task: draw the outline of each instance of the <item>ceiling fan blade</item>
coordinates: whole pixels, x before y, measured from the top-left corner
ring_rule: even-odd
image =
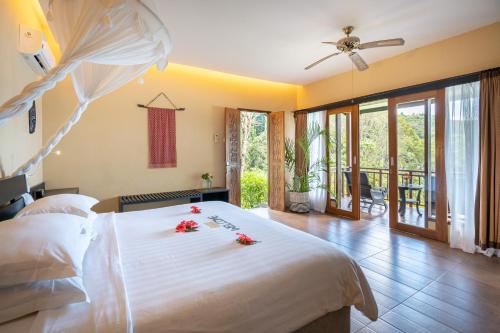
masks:
[[[326,60],[341,53],[342,52],[338,52],[331,54],[323,58],[322,58],[311,64],[306,67],[305,66],[305,70],[307,70]]]
[[[320,43],[327,44],[335,45],[338,43],[330,41],[329,41],[325,41]]]
[[[357,53],[353,52],[354,53],[349,54],[349,57],[353,63],[359,71],[363,71],[367,69],[368,67],[368,66],[361,56]]]
[[[363,49],[379,47],[395,46],[404,45],[405,41],[401,38],[395,38],[397,39],[392,39],[382,40],[364,43],[358,45],[358,49]]]

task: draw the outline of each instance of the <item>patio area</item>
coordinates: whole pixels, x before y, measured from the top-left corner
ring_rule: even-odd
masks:
[[[401,170],[398,174],[399,199],[398,210],[399,222],[424,228],[435,230],[435,224],[433,218],[435,207],[433,190],[428,191],[427,201],[425,197],[425,175],[423,171],[415,170]],[[389,170],[378,168],[362,168],[360,173],[365,175],[360,176],[361,198],[360,206],[361,208],[361,218],[369,221],[374,220],[389,225],[389,215],[390,207],[388,195],[388,182]],[[342,183],[341,204],[339,208],[346,210],[350,210],[351,200],[351,195],[350,184],[345,174],[351,172],[345,168]],[[372,191],[385,193],[384,200],[374,204],[370,213],[369,208],[372,201],[371,194],[376,194]],[[335,204],[335,199],[331,198],[332,207]],[[426,201],[431,210],[426,210]],[[383,205],[384,201],[387,206],[387,210]],[[431,175],[431,184],[433,179],[434,175]]]

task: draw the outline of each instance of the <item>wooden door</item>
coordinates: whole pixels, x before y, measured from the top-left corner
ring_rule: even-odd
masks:
[[[358,161],[359,151],[359,105],[355,105],[335,109],[327,111],[327,138],[328,182],[329,192],[327,196],[327,211],[332,214],[358,220],[360,217],[360,197],[359,174],[359,165]]]
[[[284,150],[285,145],[284,128],[284,112],[273,112],[268,115],[268,132],[269,178],[269,190],[268,195],[269,207],[270,209],[284,211],[285,209],[285,173]]]
[[[229,190],[229,202],[240,207],[241,201],[241,185],[240,181],[241,171],[240,140],[240,111],[236,109],[226,108],[225,111],[225,136],[226,148],[225,152],[226,158],[226,186]]]
[[[444,134],[445,128],[444,89],[391,98],[389,100],[389,192],[390,227],[446,242],[448,233],[447,222],[447,199],[445,179]]]

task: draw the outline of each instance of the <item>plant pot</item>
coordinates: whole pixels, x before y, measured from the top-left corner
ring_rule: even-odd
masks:
[[[290,211],[294,212],[303,213],[309,212],[310,208],[309,197],[309,192],[289,192],[290,196],[290,208],[289,206]]]
[[[211,189],[212,187],[212,179],[202,179],[203,184],[203,188],[206,189]]]

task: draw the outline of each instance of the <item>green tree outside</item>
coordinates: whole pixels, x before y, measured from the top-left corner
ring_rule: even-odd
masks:
[[[241,112],[240,134],[241,146],[241,206],[244,208],[255,208],[263,205],[267,205],[268,199],[268,149],[267,126],[267,115],[263,113],[249,112]]]

